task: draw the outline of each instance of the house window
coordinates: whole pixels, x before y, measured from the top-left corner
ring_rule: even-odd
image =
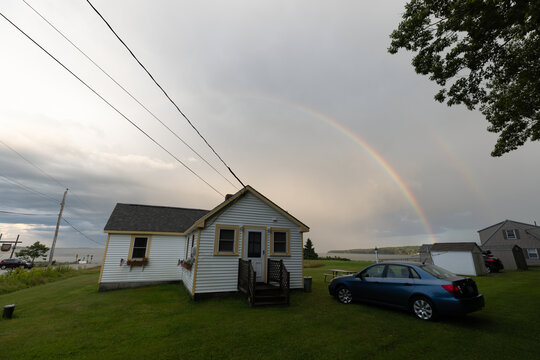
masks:
[[[216,225],[216,234],[214,251],[214,255],[238,255],[238,236],[239,230],[238,226],[224,225]]]
[[[528,258],[531,259],[539,259],[538,249],[534,248],[529,248],[525,250],[527,250]]]
[[[146,258],[148,253],[150,242],[150,237],[148,236],[134,236],[132,237],[131,246],[130,259],[142,259]]]
[[[510,230],[503,230],[504,234],[506,239],[517,239],[517,237],[516,230],[512,229]]]
[[[280,256],[290,256],[290,234],[289,229],[271,229],[271,237],[272,241],[271,246],[271,255]]]

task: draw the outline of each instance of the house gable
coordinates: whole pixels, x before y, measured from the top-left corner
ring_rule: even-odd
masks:
[[[236,291],[237,285],[238,260],[244,257],[247,251],[247,231],[256,229],[263,232],[264,266],[262,271],[266,271],[266,265],[268,258],[283,260],[287,269],[291,274],[291,288],[301,288],[303,284],[302,252],[303,246],[301,229],[305,229],[305,225],[300,223],[285,212],[272,206],[252,192],[245,192],[242,196],[238,196],[228,206],[222,207],[204,220],[204,228],[201,229],[199,247],[197,251],[197,269],[194,293],[199,294],[213,292],[225,292]],[[234,246],[239,251],[224,257],[216,252],[216,235],[220,228],[236,228],[237,241]],[[271,248],[272,241],[271,237],[272,231],[287,230],[288,234],[288,254],[271,254]]]
[[[540,265],[540,227],[530,224],[510,220],[506,220],[500,223],[479,231],[479,235],[482,243],[483,250],[495,250],[503,248],[510,248],[515,245],[519,246],[522,250],[528,265]]]
[[[309,228],[304,224],[289,213],[270,200],[250,186],[248,185],[242,189],[232,196],[228,198],[201,218],[194,223],[186,232],[192,231],[196,228],[203,228],[206,226],[206,222],[211,218],[215,216],[234,203],[239,199],[249,193],[255,196],[279,213],[287,218],[298,226],[299,226],[301,232],[308,232]]]
[[[530,224],[510,220],[506,220],[493,226],[478,231],[480,238],[482,247],[496,246],[510,244],[516,244],[523,248],[536,248],[540,247],[540,227]],[[508,238],[507,231],[511,231],[512,238]]]

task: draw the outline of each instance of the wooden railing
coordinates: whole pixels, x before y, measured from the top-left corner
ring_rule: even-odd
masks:
[[[250,260],[246,261],[246,260],[239,259],[238,280],[238,290],[246,294],[250,305],[253,305],[255,298],[255,292],[256,274]]]
[[[282,260],[278,260],[268,259],[268,284],[278,285],[283,295],[285,295],[287,300],[287,304],[289,304],[290,278],[290,274],[287,270]]]

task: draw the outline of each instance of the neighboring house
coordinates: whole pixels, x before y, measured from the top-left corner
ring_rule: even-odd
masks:
[[[247,186],[233,195],[228,195],[225,201],[210,211],[206,210],[140,205],[117,204],[105,228],[108,238],[99,283],[99,291],[121,288],[171,282],[182,282],[194,299],[208,294],[237,292],[240,288],[239,269],[242,260],[250,261],[258,283],[269,283],[275,272],[274,265],[282,264],[291,289],[303,289],[303,233],[310,231],[307,226],[251,187]]]
[[[505,270],[527,270],[528,268],[525,256],[522,248],[517,245],[513,244],[507,244],[505,245],[493,245],[488,248],[483,248],[484,251],[489,250],[492,256],[497,258],[501,261],[503,265]]]
[[[456,242],[454,243],[436,243],[431,246],[430,251],[433,264],[441,267],[459,275],[470,275],[475,276],[488,274],[485,267],[481,249],[475,242]]]
[[[533,225],[510,220],[506,220],[478,231],[482,249],[485,250],[490,250],[495,254],[498,248],[503,247],[507,247],[511,248],[517,244],[522,250],[528,265],[540,265],[540,226]]]

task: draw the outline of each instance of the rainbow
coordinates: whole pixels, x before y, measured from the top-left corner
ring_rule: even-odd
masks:
[[[270,100],[287,105],[324,121],[358,144],[378,163],[391,178],[401,191],[420,219],[428,234],[432,243],[436,242],[436,238],[424,212],[413,194],[398,174],[382,156],[371,146],[353,131],[329,116],[302,105],[278,98],[265,96],[259,96],[252,94],[242,94],[243,97],[249,97],[257,99]]]
[[[485,201],[485,195],[480,186],[478,182],[469,170],[465,163],[459,159],[455,152],[451,148],[445,140],[435,133],[431,133],[433,138],[439,147],[446,155],[450,162],[452,163],[453,167],[460,175],[464,180],[472,193],[476,195],[481,201]]]

